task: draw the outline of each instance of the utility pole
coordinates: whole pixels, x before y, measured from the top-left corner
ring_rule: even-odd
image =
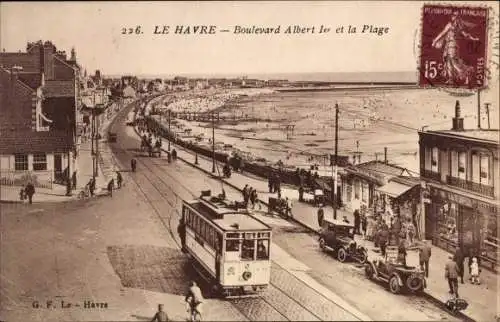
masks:
[[[168,132],[167,136],[168,142],[168,152],[170,152],[170,148],[171,144],[170,142],[171,138],[171,112],[169,108],[168,113]]]
[[[482,128],[481,127],[481,120],[480,103],[480,94],[481,90],[479,89],[478,88],[477,95],[477,115],[478,125],[478,129]]]
[[[485,106],[487,115],[488,129],[490,129],[490,112],[489,114],[490,110],[489,112],[490,103],[485,103]]]
[[[338,154],[338,122],[339,108],[337,102],[335,105],[335,145],[334,166],[334,180],[333,203],[334,219],[337,219],[337,174],[338,168],[337,164]]]
[[[216,171],[215,154],[215,116],[213,112],[212,113],[212,156],[213,160],[212,173],[215,173]]]

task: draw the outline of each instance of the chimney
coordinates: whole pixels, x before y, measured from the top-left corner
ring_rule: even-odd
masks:
[[[54,60],[53,56],[55,53],[55,47],[50,41],[46,41],[43,46],[43,67],[45,75],[47,80],[51,80],[54,79],[54,64],[53,60]]]
[[[74,46],[71,50],[70,62],[71,61],[76,62],[76,52]]]
[[[384,163],[388,164],[386,163],[388,163],[387,154],[388,148],[386,147],[384,147]]]
[[[452,120],[452,130],[457,131],[462,131],[464,130],[464,126],[463,124],[464,120],[461,116],[461,110],[459,101],[457,99],[455,107],[455,116]]]

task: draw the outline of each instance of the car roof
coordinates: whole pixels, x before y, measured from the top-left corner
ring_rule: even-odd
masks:
[[[354,227],[354,225],[349,223],[346,223],[342,221],[333,219],[329,219],[325,218],[324,221],[327,223],[332,224],[336,226],[353,227]]]

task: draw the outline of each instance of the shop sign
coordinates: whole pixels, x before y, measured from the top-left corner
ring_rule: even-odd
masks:
[[[433,197],[437,197],[441,199],[441,200],[453,202],[464,206],[476,209],[481,208],[485,208],[491,212],[498,213],[498,208],[494,205],[477,200],[464,196],[454,193],[442,190],[435,189],[431,189],[431,194]],[[424,201],[425,203],[425,198]]]

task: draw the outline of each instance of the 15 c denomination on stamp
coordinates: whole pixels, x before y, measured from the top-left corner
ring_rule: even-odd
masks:
[[[423,87],[446,87],[472,89],[482,88],[486,86],[487,38],[488,9],[483,7],[474,7],[430,5],[424,5],[422,15],[422,27],[419,80],[419,85]]]

